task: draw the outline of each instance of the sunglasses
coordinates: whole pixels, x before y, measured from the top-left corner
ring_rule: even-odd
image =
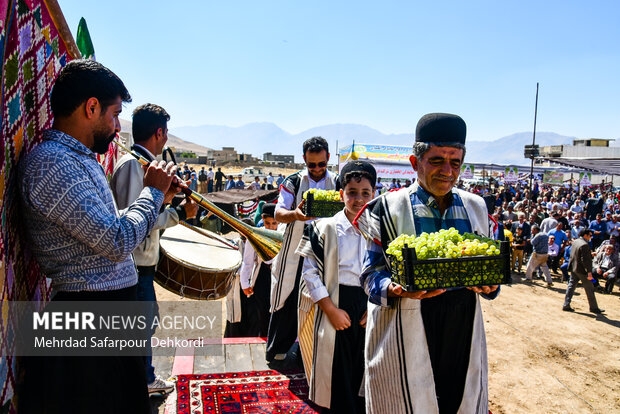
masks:
[[[327,162],[320,162],[318,163],[307,163],[307,167],[310,169],[313,169],[317,167],[318,166],[319,168],[323,168],[327,166]]]

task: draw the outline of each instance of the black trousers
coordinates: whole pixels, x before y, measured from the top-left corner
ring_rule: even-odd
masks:
[[[351,320],[351,326],[344,330],[336,331],[336,335],[332,373],[330,409],[322,412],[361,414],[365,413],[365,403],[363,398],[358,396],[362,384],[364,372],[364,352],[365,330],[359,323],[367,309],[367,296],[361,287],[339,285],[339,308],[346,311]]]
[[[449,414],[457,412],[462,400],[468,367],[476,303],[475,293],[467,289],[459,289],[452,291],[448,291],[438,296],[421,300],[421,311],[427,340],[427,344],[435,382],[435,386],[440,414]]]
[[[38,414],[97,413],[107,414],[126,413],[151,413],[145,370],[145,356],[40,356],[38,357],[23,357],[18,361],[20,376],[16,390],[18,413]],[[135,286],[114,291],[90,292],[59,292],[52,301],[133,301],[137,299]]]
[[[236,323],[227,323],[225,333],[225,337],[267,337],[270,318],[269,308],[270,304],[270,282],[271,274],[269,265],[262,263],[254,287],[252,296],[248,297],[245,295],[240,286],[241,312],[241,321]]]
[[[284,306],[278,311],[271,313],[268,331],[268,335],[266,351],[266,361],[272,361],[277,354],[282,354],[287,353],[294,343],[297,337],[298,313],[297,311],[298,307],[299,283],[303,266],[303,260],[301,257],[297,269],[293,290],[285,301]]]

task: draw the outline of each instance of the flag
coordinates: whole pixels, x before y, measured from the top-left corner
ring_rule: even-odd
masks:
[[[77,33],[76,42],[82,56],[82,58],[95,60],[95,54],[94,49],[89,32],[85,19],[82,17],[79,22]]]

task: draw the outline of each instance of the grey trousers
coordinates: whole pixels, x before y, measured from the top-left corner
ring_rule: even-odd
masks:
[[[565,299],[564,303],[564,307],[569,307],[575,290],[579,281],[582,282],[585,289],[589,305],[590,311],[598,309],[597,301],[595,297],[594,287],[591,281],[587,279],[587,275],[575,272],[571,272],[569,281],[567,287]]]

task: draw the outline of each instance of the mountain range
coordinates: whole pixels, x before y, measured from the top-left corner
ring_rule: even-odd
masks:
[[[175,127],[170,129],[168,145],[179,150],[191,151],[199,155],[206,155],[210,149],[220,149],[224,147],[234,147],[238,153],[246,153],[262,159],[264,153],[269,152],[275,154],[294,155],[297,162],[301,162],[302,145],[305,140],[314,136],[322,136],[328,140],[334,161],[337,146],[343,147],[355,142],[361,144],[412,145],[414,137],[412,133],[386,134],[365,125],[353,124],[334,124],[315,127],[297,134],[291,134],[271,122],[249,123],[239,127],[211,125]],[[466,162],[476,163],[529,165],[529,161],[523,157],[524,147],[532,142],[532,132],[521,132],[489,141],[467,140]],[[541,146],[571,144],[576,137],[566,136],[551,132],[536,132],[536,144]],[[121,120],[122,131],[131,131],[131,121]],[[610,144],[613,146],[620,145],[620,142]]]
[[[316,127],[297,134],[291,134],[272,123],[252,123],[238,127],[219,126],[211,125],[178,127],[171,130],[176,135],[193,143],[211,148],[219,149],[223,146],[234,146],[239,153],[249,153],[261,159],[264,153],[269,152],[276,154],[294,154],[297,162],[301,162],[301,153],[302,143],[307,139],[314,136],[322,136],[328,140],[332,155],[337,144],[341,147],[350,145],[354,141],[361,144],[413,145],[413,133],[393,134],[386,134],[364,125],[352,124],[335,124]],[[491,141],[467,141],[466,162],[527,165],[528,161],[523,157],[524,145],[531,144],[532,132],[520,132]],[[561,135],[551,132],[536,132],[536,143],[541,146],[551,145],[572,144],[573,137]]]

